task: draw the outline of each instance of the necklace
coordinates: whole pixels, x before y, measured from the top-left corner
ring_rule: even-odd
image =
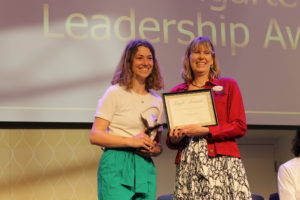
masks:
[[[191,81],[191,86],[192,84],[195,88],[196,87],[200,89],[204,87],[206,85],[204,84],[200,86],[197,85],[192,83]]]
[[[133,90],[131,90],[131,93],[134,95],[138,102],[141,102],[142,104],[145,103],[146,99],[147,99],[148,93],[144,94],[142,94],[138,93]]]
[[[138,101],[142,103],[142,105],[145,101],[145,97],[146,96],[142,95],[137,94],[137,97]]]

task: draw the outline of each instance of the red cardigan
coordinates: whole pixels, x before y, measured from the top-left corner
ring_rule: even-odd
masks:
[[[208,155],[213,157],[219,155],[225,155],[235,157],[240,157],[240,153],[235,139],[241,137],[246,134],[247,128],[244,107],[242,98],[241,93],[237,84],[235,80],[228,78],[217,79],[210,80],[206,83],[205,88],[212,88],[215,86],[223,86],[223,91],[212,91],[215,104],[216,112],[218,120],[218,126],[209,126],[211,137],[207,138],[208,148]],[[181,152],[183,148],[183,144],[181,143],[174,145],[170,143],[170,139],[168,135],[166,143],[170,149],[178,149],[176,158],[175,163],[179,163],[180,161]],[[189,83],[183,83],[172,88],[171,92],[185,91],[188,90]]]

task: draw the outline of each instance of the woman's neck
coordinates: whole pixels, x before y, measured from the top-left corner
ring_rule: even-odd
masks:
[[[209,79],[207,78],[209,77],[204,76],[206,77],[203,76],[202,77],[198,77],[194,79],[191,83],[193,85],[200,88],[201,86],[202,88]]]
[[[145,95],[143,94],[147,94],[148,92],[145,87],[145,81],[137,80],[138,79],[133,79],[132,84],[132,89],[135,93]]]

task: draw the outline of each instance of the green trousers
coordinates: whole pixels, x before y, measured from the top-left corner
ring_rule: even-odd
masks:
[[[104,151],[100,160],[98,171],[98,199],[101,200],[156,200],[156,169],[151,159],[142,157],[136,154],[133,149],[125,149],[121,148],[119,149],[108,149]]]

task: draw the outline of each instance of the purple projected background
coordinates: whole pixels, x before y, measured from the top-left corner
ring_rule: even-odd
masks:
[[[35,122],[92,122],[97,101],[108,86],[123,49],[129,40],[135,38],[145,38],[154,44],[166,83],[163,93],[182,81],[180,77],[181,60],[188,42],[196,36],[201,35],[211,38],[216,47],[216,53],[221,65],[222,76],[236,78],[242,91],[248,120],[248,124],[265,125],[300,125],[300,90],[297,82],[300,71],[300,50],[299,46],[300,34],[299,10],[300,2],[295,0],[239,1],[221,0],[191,0],[185,1],[175,0],[131,1],[99,0],[82,1],[76,0],[71,2],[30,0],[26,1],[5,0],[0,7],[0,50],[1,54],[0,65],[0,121]]]

